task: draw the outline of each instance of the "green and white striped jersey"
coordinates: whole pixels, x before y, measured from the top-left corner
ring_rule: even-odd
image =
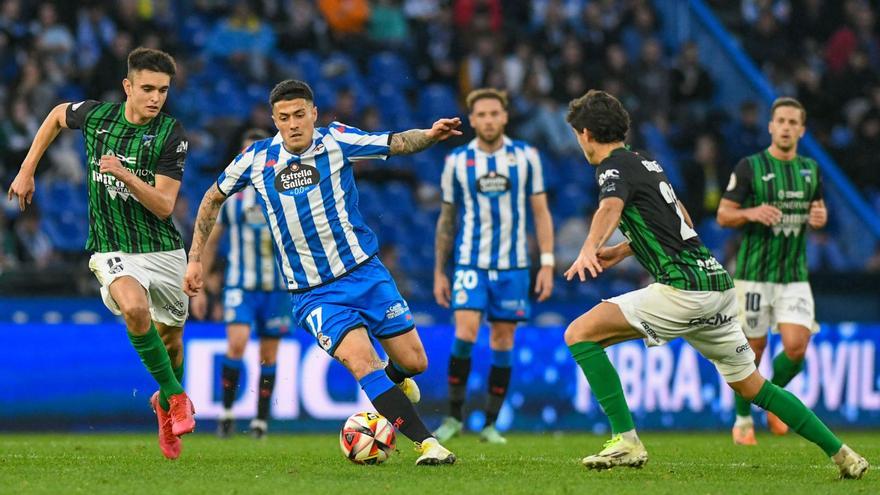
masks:
[[[806,253],[806,228],[811,202],[823,198],[821,177],[815,160],[798,155],[791,161],[777,160],[766,150],[747,157],[739,162],[731,176],[724,198],[736,202],[745,209],[767,203],[782,210],[782,221],[770,227],[752,221],[744,225],[742,240],[738,253],[735,279],[742,280],[781,283],[808,281]]]
[[[127,121],[124,115],[125,104],[87,100],[69,105],[66,114],[67,126],[72,129],[81,129],[85,140],[87,156],[87,172],[89,215],[89,232],[86,249],[95,252],[110,252],[143,253],[183,249],[183,242],[171,219],[160,219],[137,200],[123,183],[111,175],[100,173],[100,158],[104,155],[115,155],[131,172],[148,184],[155,185],[156,174],[167,176],[178,181],[182,178],[188,143],[182,125],[175,119],[162,113],[144,125],[136,125]]]

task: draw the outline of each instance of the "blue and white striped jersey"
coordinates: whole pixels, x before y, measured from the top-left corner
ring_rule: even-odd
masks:
[[[251,184],[257,192],[256,199],[269,223],[275,247],[275,253],[288,291],[302,291],[327,283],[347,273],[376,254],[378,245],[375,235],[366,225],[358,209],[358,194],[353,175],[352,161],[388,158],[392,132],[368,133],[334,121],[328,128],[315,128],[312,145],[300,155],[293,155],[284,148],[280,133],[274,137],[255,142],[234,160],[218,178],[217,185],[220,191],[228,196]]]
[[[524,268],[528,267],[526,224],[527,220],[527,196],[545,192],[542,167],[539,155],[535,148],[522,141],[512,140],[505,136],[502,148],[490,154],[478,149],[476,139],[464,146],[460,146],[447,155],[441,181],[443,201],[457,205],[459,220],[459,228],[456,239],[455,265],[497,270]]]
[[[256,291],[268,291],[287,290],[287,285],[283,280],[274,255],[272,234],[260,206],[256,200],[256,192],[253,187],[246,187],[241,191],[230,196],[224,204],[218,222],[226,227],[229,241],[225,287],[230,288],[237,288]]]

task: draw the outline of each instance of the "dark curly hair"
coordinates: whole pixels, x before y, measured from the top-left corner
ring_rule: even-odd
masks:
[[[598,90],[590,90],[585,95],[570,102],[566,120],[579,134],[584,129],[589,130],[595,140],[601,143],[611,143],[624,141],[630,125],[630,119],[629,115],[620,102],[615,97],[604,91]]]

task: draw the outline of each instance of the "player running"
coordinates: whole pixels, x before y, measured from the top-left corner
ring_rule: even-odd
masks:
[[[743,227],[743,238],[739,249],[734,280],[738,302],[740,323],[759,364],[767,343],[767,333],[770,328],[781,336],[784,350],[774,358],[772,383],[783,388],[804,368],[804,357],[812,334],[818,332],[819,326],[814,320],[814,302],[808,279],[806,256],[806,225],[816,229],[824,227],[827,221],[827,212],[822,193],[822,182],[816,162],[797,154],[798,140],[804,136],[806,113],[801,103],[792,98],[784,97],[776,99],[771,108],[771,120],[768,126],[772,142],[768,149],[741,160],[735,169],[719,206],[717,218],[721,227]],[[734,444],[756,445],[750,402],[737,395],[735,399],[736,420],[732,432]],[[780,435],[787,433],[788,426],[772,413],[767,413],[768,425],[773,433]]]
[[[593,90],[571,102],[567,117],[589,162],[595,166],[600,201],[587,238],[577,259],[565,273],[566,279],[594,277],[632,254],[657,280],[648,287],[605,300],[571,323],[565,333],[565,340],[611,424],[612,437],[598,454],[586,457],[581,461],[588,469],[606,469],[618,466],[641,467],[648,461],[648,455],[636,432],[620,381],[604,350],[608,346],[629,340],[644,339],[648,346],[659,345],[681,336],[713,363],[736,393],[775,414],[798,433],[821,448],[837,464],[842,478],[861,478],[868,468],[868,462],[839,440],[816,415],[792,394],[764,379],[756,369],[754,355],[738,322],[736,297],[732,279],[698,238],[686,211],[676,197],[661,166],[655,161],[628,150],[624,143],[629,126],[629,116],[618,100],[605,92]],[[610,247],[603,246],[618,225],[629,240]]]
[[[272,231],[276,257],[292,299],[294,321],[311,332],[321,347],[348,368],[378,411],[415,443],[420,455],[417,465],[452,464],[456,458],[429,433],[412,404],[420,397],[411,377],[427,369],[427,358],[407,304],[377,256],[378,242],[357,209],[358,198],[351,165],[358,160],[385,159],[390,155],[415,153],[461,132],[459,119],[439,119],[429,130],[415,129],[398,133],[368,133],[334,121],[326,128],[315,128],[317,113],[311,88],[303,81],[287,80],[276,85],[269,98],[278,135],[256,142],[237,157],[205,194],[199,209],[184,285],[191,296],[202,288],[202,251],[225,198],[252,184],[257,192],[257,200]],[[389,357],[387,365],[379,358],[369,338],[378,338]]]
[[[170,459],[179,457],[182,446],[179,436],[192,432],[195,426],[192,404],[181,386],[183,371],[182,327],[187,317],[188,299],[182,289],[186,258],[182,241],[170,218],[180,187],[188,145],[182,124],[162,112],[176,68],[174,59],[162,51],[138,47],[128,55],[128,76],[122,81],[126,96],[124,104],[89,100],[76,103],[62,103],[54,108],[43,122],[21,167],[8,192],[9,199],[17,195],[21,210],[31,203],[35,188],[34,177],[35,168],[50,144],[64,128],[81,129],[85,139],[88,171],[89,231],[86,249],[93,252],[89,265],[99,282],[104,303],[114,314],[122,315],[126,324],[128,337],[144,365],[159,385],[159,390],[149,399],[159,422],[159,445],[164,456]]]
[[[471,365],[471,352],[478,334],[483,314],[487,315],[490,325],[491,368],[489,374],[485,424],[480,434],[481,440],[494,444],[503,444],[507,442],[494,425],[510,383],[515,328],[517,323],[529,319],[529,265],[526,234],[527,200],[532,209],[541,257],[541,266],[534,281],[538,302],[550,298],[553,286],[553,228],[544,188],[542,165],[537,151],[525,142],[512,140],[503,133],[508,120],[506,93],[493,89],[480,89],[471,92],[466,98],[470,122],[477,135],[469,144],[457,148],[447,156],[442,177],[443,203],[436,230],[435,251],[434,296],[439,305],[454,308],[456,332],[448,367],[450,414],[434,433],[441,443],[460,433],[463,427],[462,411]],[[454,284],[451,288],[446,271],[454,241],[456,246]],[[456,222],[462,226],[456,237]]]
[[[276,374],[276,364],[280,337],[288,331],[290,318],[290,298],[273,255],[272,234],[256,200],[256,191],[250,186],[231,196],[223,205],[218,223],[208,240],[203,253],[203,266],[210,273],[220,239],[227,233],[229,247],[224,288],[224,320],[227,326],[227,351],[221,372],[223,392],[222,399],[224,411],[218,423],[217,436],[227,439],[233,433],[234,419],[232,407],[238,391],[241,371],[244,367],[243,356],[253,327],[260,339],[260,374],[258,384],[257,414],[250,423],[250,434],[256,439],[264,439],[268,430],[268,421]],[[253,142],[270,137],[264,130],[252,129],[245,133],[242,149],[247,149]],[[192,300],[192,313],[202,319],[206,312],[206,297],[201,294]]]

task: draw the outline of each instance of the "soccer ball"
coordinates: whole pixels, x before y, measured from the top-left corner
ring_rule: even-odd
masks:
[[[396,441],[396,434],[394,428],[387,419],[378,413],[368,412],[360,412],[349,417],[341,430],[339,440],[341,449],[345,457],[356,464],[378,464],[384,462],[395,449]]]

